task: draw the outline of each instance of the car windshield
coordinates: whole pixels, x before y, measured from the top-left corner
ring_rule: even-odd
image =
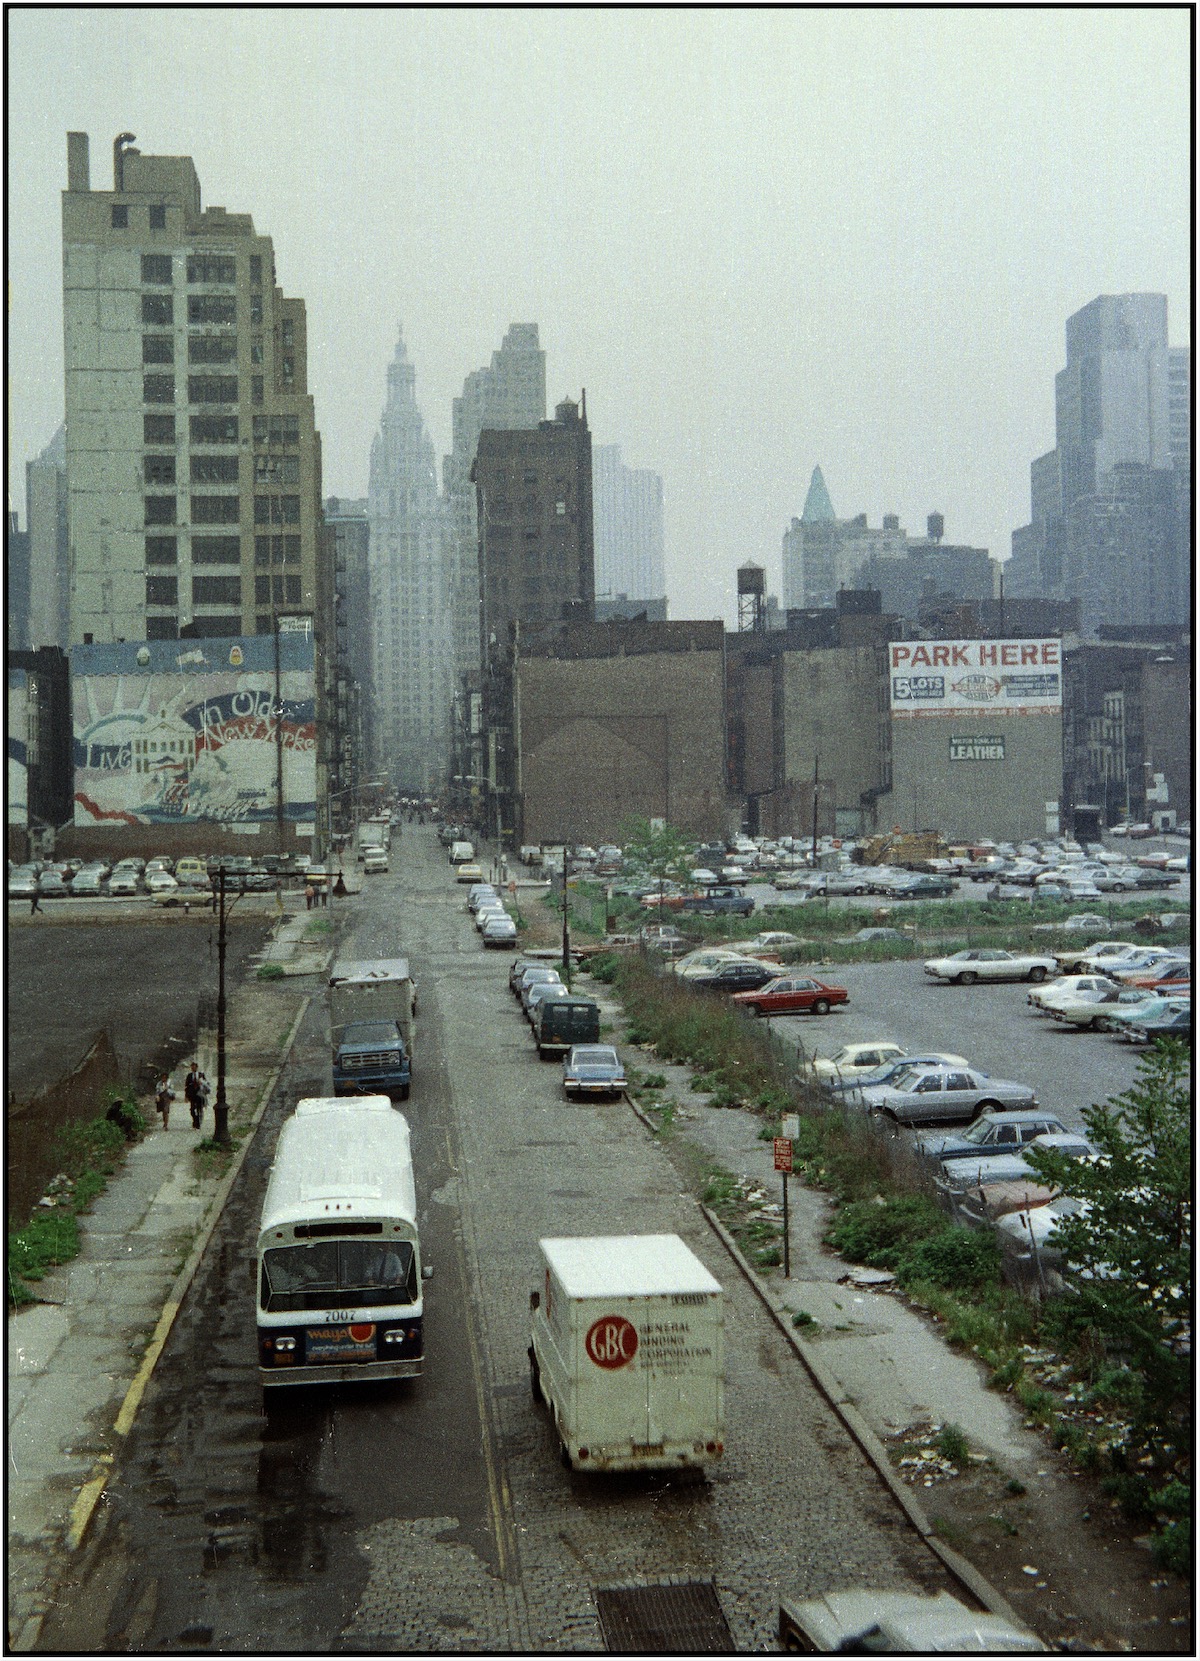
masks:
[[[985,1119],[980,1118],[961,1134],[961,1141],[973,1144],[985,1144],[994,1133],[994,1127]]]
[[[618,1066],[617,1054],[611,1047],[599,1046],[577,1046],[572,1053],[572,1059],[575,1064],[589,1066]]]

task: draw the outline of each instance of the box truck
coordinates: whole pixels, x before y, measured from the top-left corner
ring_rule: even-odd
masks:
[[[334,1095],[382,1093],[408,1099],[411,1082],[415,990],[406,958],[335,961],[329,975]]]
[[[546,1402],[554,1423],[564,1465],[574,1469],[602,1471],[703,1467],[721,1458],[724,1450],[723,1296],[720,1284],[677,1235],[638,1235],[613,1237],[549,1238],[540,1240],[540,1285],[531,1295],[532,1327],[529,1353],[533,1399]]]

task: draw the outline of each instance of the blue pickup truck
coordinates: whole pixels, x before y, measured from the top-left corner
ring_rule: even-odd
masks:
[[[755,908],[753,900],[737,888],[730,886],[718,886],[685,900],[682,909],[686,913],[701,915],[728,915],[750,916]]]
[[[407,1048],[397,1023],[393,1020],[379,1019],[349,1022],[341,1029],[333,1055],[333,1083],[335,1096],[350,1094],[385,1094],[405,1101],[411,1092],[411,1063]]]

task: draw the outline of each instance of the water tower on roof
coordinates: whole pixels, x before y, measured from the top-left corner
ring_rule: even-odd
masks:
[[[764,632],[766,625],[765,600],[765,571],[763,567],[749,562],[738,568],[738,632]]]

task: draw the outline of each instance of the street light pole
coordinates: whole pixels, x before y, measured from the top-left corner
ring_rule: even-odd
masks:
[[[568,881],[568,860],[567,849],[564,844],[562,877],[563,893],[563,918],[562,941],[563,970],[568,990],[571,986],[570,950]]]
[[[230,1141],[228,1125],[228,1107],[226,1093],[226,1064],[225,1049],[226,1007],[225,980],[226,942],[225,869],[223,862],[217,872],[219,913],[218,946],[217,1047],[217,1082],[214,1106],[214,1140],[221,1145],[228,1145]]]

